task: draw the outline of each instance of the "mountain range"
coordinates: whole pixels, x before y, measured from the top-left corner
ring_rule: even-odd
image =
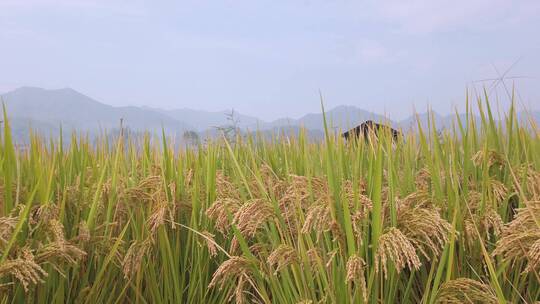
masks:
[[[76,130],[93,136],[105,131],[119,129],[121,120],[123,126],[137,132],[147,131],[159,134],[163,130],[169,135],[180,135],[187,131],[194,131],[203,136],[215,134],[218,127],[234,124],[244,132],[262,131],[267,133],[284,132],[297,132],[301,127],[305,128],[310,136],[321,137],[324,133],[323,114],[319,113],[307,114],[297,119],[291,118],[283,118],[272,121],[265,121],[255,117],[235,112],[227,111],[212,112],[183,108],[168,110],[156,108],[130,106],[114,107],[100,102],[70,88],[51,90],[33,87],[22,87],[0,95],[5,105],[15,138],[27,138],[30,128],[45,136],[58,134],[61,125],[64,131]],[[354,106],[338,106],[326,112],[327,119],[333,130],[343,130],[353,127],[366,120],[385,121],[395,127],[405,129],[414,128],[418,117],[423,125],[427,124],[428,115],[424,113],[397,122],[389,120],[381,115],[360,109]],[[455,115],[443,116],[433,112],[439,128],[451,127]],[[540,121],[540,111],[529,113],[536,121]],[[519,116],[525,116],[521,112]]]

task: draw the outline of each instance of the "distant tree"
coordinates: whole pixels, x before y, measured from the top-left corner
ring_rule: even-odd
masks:
[[[183,141],[191,145],[197,145],[200,143],[200,139],[198,133],[194,131],[190,130],[183,132]]]
[[[446,129],[447,128],[443,127],[436,130],[436,135],[439,141],[440,141],[444,140],[444,134]]]
[[[231,143],[235,143],[237,137],[239,133],[240,135],[240,126],[239,128],[240,120],[235,116],[235,112],[233,108],[230,113],[226,113],[227,124],[222,126],[216,127],[219,131],[223,132],[224,135],[227,140]]]

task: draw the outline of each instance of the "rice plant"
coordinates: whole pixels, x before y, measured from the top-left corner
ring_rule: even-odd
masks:
[[[488,100],[478,100],[479,121],[474,120],[469,104],[466,119],[456,114],[453,128],[438,135],[436,122],[431,117],[428,128],[420,125],[395,143],[391,134],[346,142],[327,128],[325,142],[309,141],[304,132],[292,137],[276,136],[270,141],[259,136],[213,141],[203,146],[176,150],[167,137],[119,138],[112,146],[106,137],[93,144],[83,135],[73,134],[68,147],[62,139],[47,141],[33,134],[27,149],[16,149],[5,111],[0,150],[0,303],[380,303],[534,303],[540,300],[540,132],[534,121],[518,122],[513,106],[501,120],[493,116]]]

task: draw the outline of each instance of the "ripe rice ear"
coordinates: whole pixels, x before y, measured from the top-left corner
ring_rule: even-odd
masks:
[[[388,261],[392,261],[398,273],[399,273],[406,267],[412,270],[417,270],[420,268],[421,264],[415,248],[413,244],[399,229],[392,227],[388,231],[381,235],[375,259],[375,267],[378,272],[381,267],[385,278],[388,278]]]
[[[436,296],[435,303],[450,303],[455,304],[468,303],[472,304],[477,303],[494,304],[499,303],[494,291],[487,285],[481,282],[466,278],[459,278],[443,283]]]

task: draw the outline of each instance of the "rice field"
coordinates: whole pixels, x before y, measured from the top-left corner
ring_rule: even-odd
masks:
[[[9,121],[4,117],[0,154],[0,303],[357,303],[534,303],[540,300],[540,132],[534,122],[518,122],[513,107],[498,122],[488,102],[480,100],[474,108],[482,120],[475,122],[470,105],[466,119],[456,115],[454,127],[438,134],[435,121],[393,143],[390,134],[346,143],[327,128],[325,142],[309,142],[304,134],[289,138],[277,136],[272,140],[237,138],[234,144],[219,139],[197,148],[173,149],[174,144],[165,138],[119,138],[113,145],[106,139],[93,144],[84,136],[72,135],[69,146],[60,139],[47,141],[34,134],[27,149],[17,149],[10,134]]]

